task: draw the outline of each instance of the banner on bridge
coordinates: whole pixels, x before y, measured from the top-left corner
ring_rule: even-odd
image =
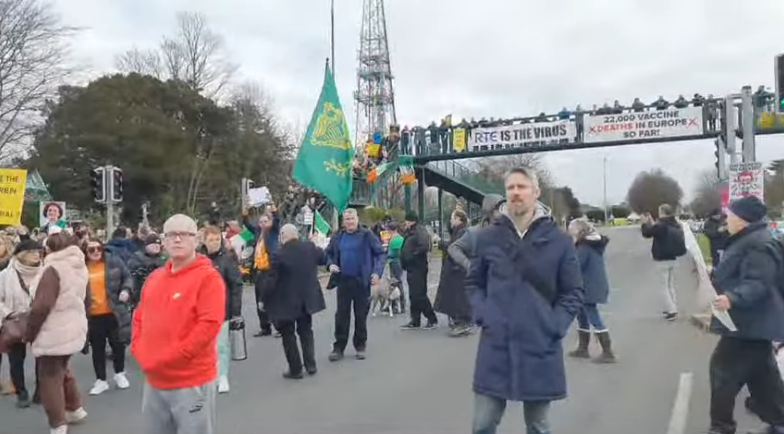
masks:
[[[539,146],[574,143],[576,139],[576,127],[574,122],[569,120],[559,120],[561,121],[518,124],[494,127],[478,128],[471,130],[468,142],[470,151],[481,151]]]
[[[731,201],[749,196],[755,196],[764,202],[764,171],[762,162],[749,162],[743,163],[730,164],[729,183],[729,200]]]
[[[704,134],[703,112],[702,107],[687,107],[670,109],[607,115],[592,115],[584,117],[584,143],[596,143],[642,139],[670,138],[677,137],[697,136]]]

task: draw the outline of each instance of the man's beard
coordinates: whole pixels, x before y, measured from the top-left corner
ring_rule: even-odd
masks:
[[[512,206],[507,208],[511,211],[511,212],[514,217],[521,217],[527,215],[530,211],[531,209],[532,208],[521,203],[519,204],[512,203]]]

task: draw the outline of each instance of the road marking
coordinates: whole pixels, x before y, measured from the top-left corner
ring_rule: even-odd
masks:
[[[680,373],[680,378],[677,393],[673,407],[667,434],[683,434],[686,427],[690,401],[693,387],[693,373],[689,372]]]

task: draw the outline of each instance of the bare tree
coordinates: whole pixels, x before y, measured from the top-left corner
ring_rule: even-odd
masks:
[[[546,190],[553,187],[554,183],[551,175],[539,154],[520,154],[516,155],[493,157],[473,160],[471,163],[476,169],[480,177],[490,182],[501,182],[505,174],[514,167],[523,167],[532,169],[537,173],[542,190]]]
[[[161,57],[158,51],[152,50],[142,50],[134,47],[116,58],[115,62],[118,68],[124,72],[134,72],[155,77],[159,79],[165,79],[166,75],[163,65]]]
[[[165,36],[156,50],[146,51],[133,48],[116,59],[116,66],[123,72],[135,72],[151,75],[161,79],[175,79],[184,81],[192,88],[210,98],[219,97],[230,82],[237,70],[237,65],[229,60],[223,38],[210,29],[205,18],[202,14],[190,12],[182,12],[177,15],[177,30],[174,36]]]
[[[69,40],[76,32],[75,28],[64,26],[50,5],[37,0],[0,0],[0,160],[11,158],[16,154],[24,151],[34,129],[40,122],[40,112],[46,100],[56,95],[57,88],[70,71],[66,64]]]
[[[699,174],[698,184],[695,191],[694,199],[690,202],[689,206],[692,212],[698,217],[706,217],[710,215],[721,206],[721,194],[719,190],[720,184],[716,171],[712,169],[708,169]]]
[[[668,204],[674,207],[678,207],[683,196],[682,190],[677,181],[659,169],[653,170],[639,173],[632,183],[627,194],[627,201],[633,211],[639,214],[646,213],[650,213],[655,216],[658,214],[658,207],[663,204]]]

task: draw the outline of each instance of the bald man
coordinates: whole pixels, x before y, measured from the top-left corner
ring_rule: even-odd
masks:
[[[296,226],[287,223],[280,230],[279,250],[272,256],[271,271],[271,282],[262,295],[267,312],[281,334],[284,353],[289,367],[283,374],[283,378],[295,380],[304,378],[304,372],[310,375],[315,375],[317,371],[315,359],[315,347],[312,326],[312,315],[324,310],[326,306],[321,287],[318,281],[318,266],[327,264],[324,252],[309,241],[301,241]],[[296,343],[298,334],[302,353]]]

